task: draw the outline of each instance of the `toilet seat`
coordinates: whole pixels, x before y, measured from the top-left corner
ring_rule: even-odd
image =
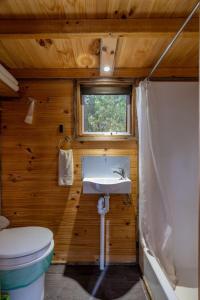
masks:
[[[53,233],[49,229],[41,227],[20,227],[18,228],[5,229],[0,232],[0,270],[7,270],[25,267],[29,265],[39,261],[47,256],[52,251],[54,246],[53,237]]]

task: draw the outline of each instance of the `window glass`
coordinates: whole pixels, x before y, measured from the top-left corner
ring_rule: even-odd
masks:
[[[130,95],[82,95],[83,111],[83,132],[88,134],[92,133],[99,134],[129,134],[129,118],[130,110],[129,106],[130,102]]]

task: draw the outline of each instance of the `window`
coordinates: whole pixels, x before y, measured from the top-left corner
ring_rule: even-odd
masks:
[[[132,103],[132,88],[131,84],[121,84],[98,83],[94,84],[80,83],[77,87],[77,104],[78,112],[77,116],[78,120],[78,137],[91,137],[104,138],[106,137],[110,139],[122,137],[127,138],[133,135],[133,130],[132,126],[133,122]]]

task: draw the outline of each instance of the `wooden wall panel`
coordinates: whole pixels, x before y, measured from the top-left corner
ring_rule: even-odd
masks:
[[[0,79],[0,97],[17,97],[19,96],[17,92],[13,91],[9,86],[2,81]]]
[[[58,145],[60,137],[58,127],[62,122],[65,126],[67,135],[71,135],[73,131],[73,82],[69,80],[49,80],[38,81],[25,81],[21,83],[22,90],[25,95],[17,101],[2,101],[1,121],[2,165],[2,213],[10,219],[12,226],[25,226],[32,225],[45,226],[53,230],[55,239],[55,262],[83,263],[90,262],[97,262],[99,257],[99,216],[96,209],[98,195],[82,195],[81,170],[81,157],[85,155],[128,155],[131,159],[132,203],[128,206],[126,196],[115,195],[111,197],[110,210],[106,217],[107,234],[106,239],[106,252],[107,260],[113,262],[131,262],[135,260],[136,250],[136,219],[137,207],[136,203],[137,195],[137,146],[135,141],[113,142],[73,142],[75,166],[74,172],[75,176],[74,185],[70,187],[59,187],[57,183],[57,167]],[[33,125],[24,124],[24,120],[28,107],[28,95],[37,98]]]

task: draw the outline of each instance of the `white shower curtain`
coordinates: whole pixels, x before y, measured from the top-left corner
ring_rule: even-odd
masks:
[[[172,284],[175,285],[180,279],[180,270],[184,265],[188,271],[187,266],[195,265],[197,255],[194,243],[198,240],[197,235],[197,231],[198,217],[195,221],[191,220],[187,220],[187,216],[191,219],[194,214],[194,210],[198,208],[198,169],[197,171],[198,160],[198,85],[194,83],[164,83],[144,81],[140,83],[137,89],[137,108],[139,139],[139,209],[140,233],[143,241],[152,253],[159,261],[161,266],[167,274]],[[186,234],[189,230],[184,228],[188,221],[190,226],[189,231],[195,232],[193,237],[188,236],[184,238],[184,229]],[[187,247],[188,242],[194,245]],[[190,203],[195,207],[189,207]],[[187,208],[181,208],[187,204]]]

